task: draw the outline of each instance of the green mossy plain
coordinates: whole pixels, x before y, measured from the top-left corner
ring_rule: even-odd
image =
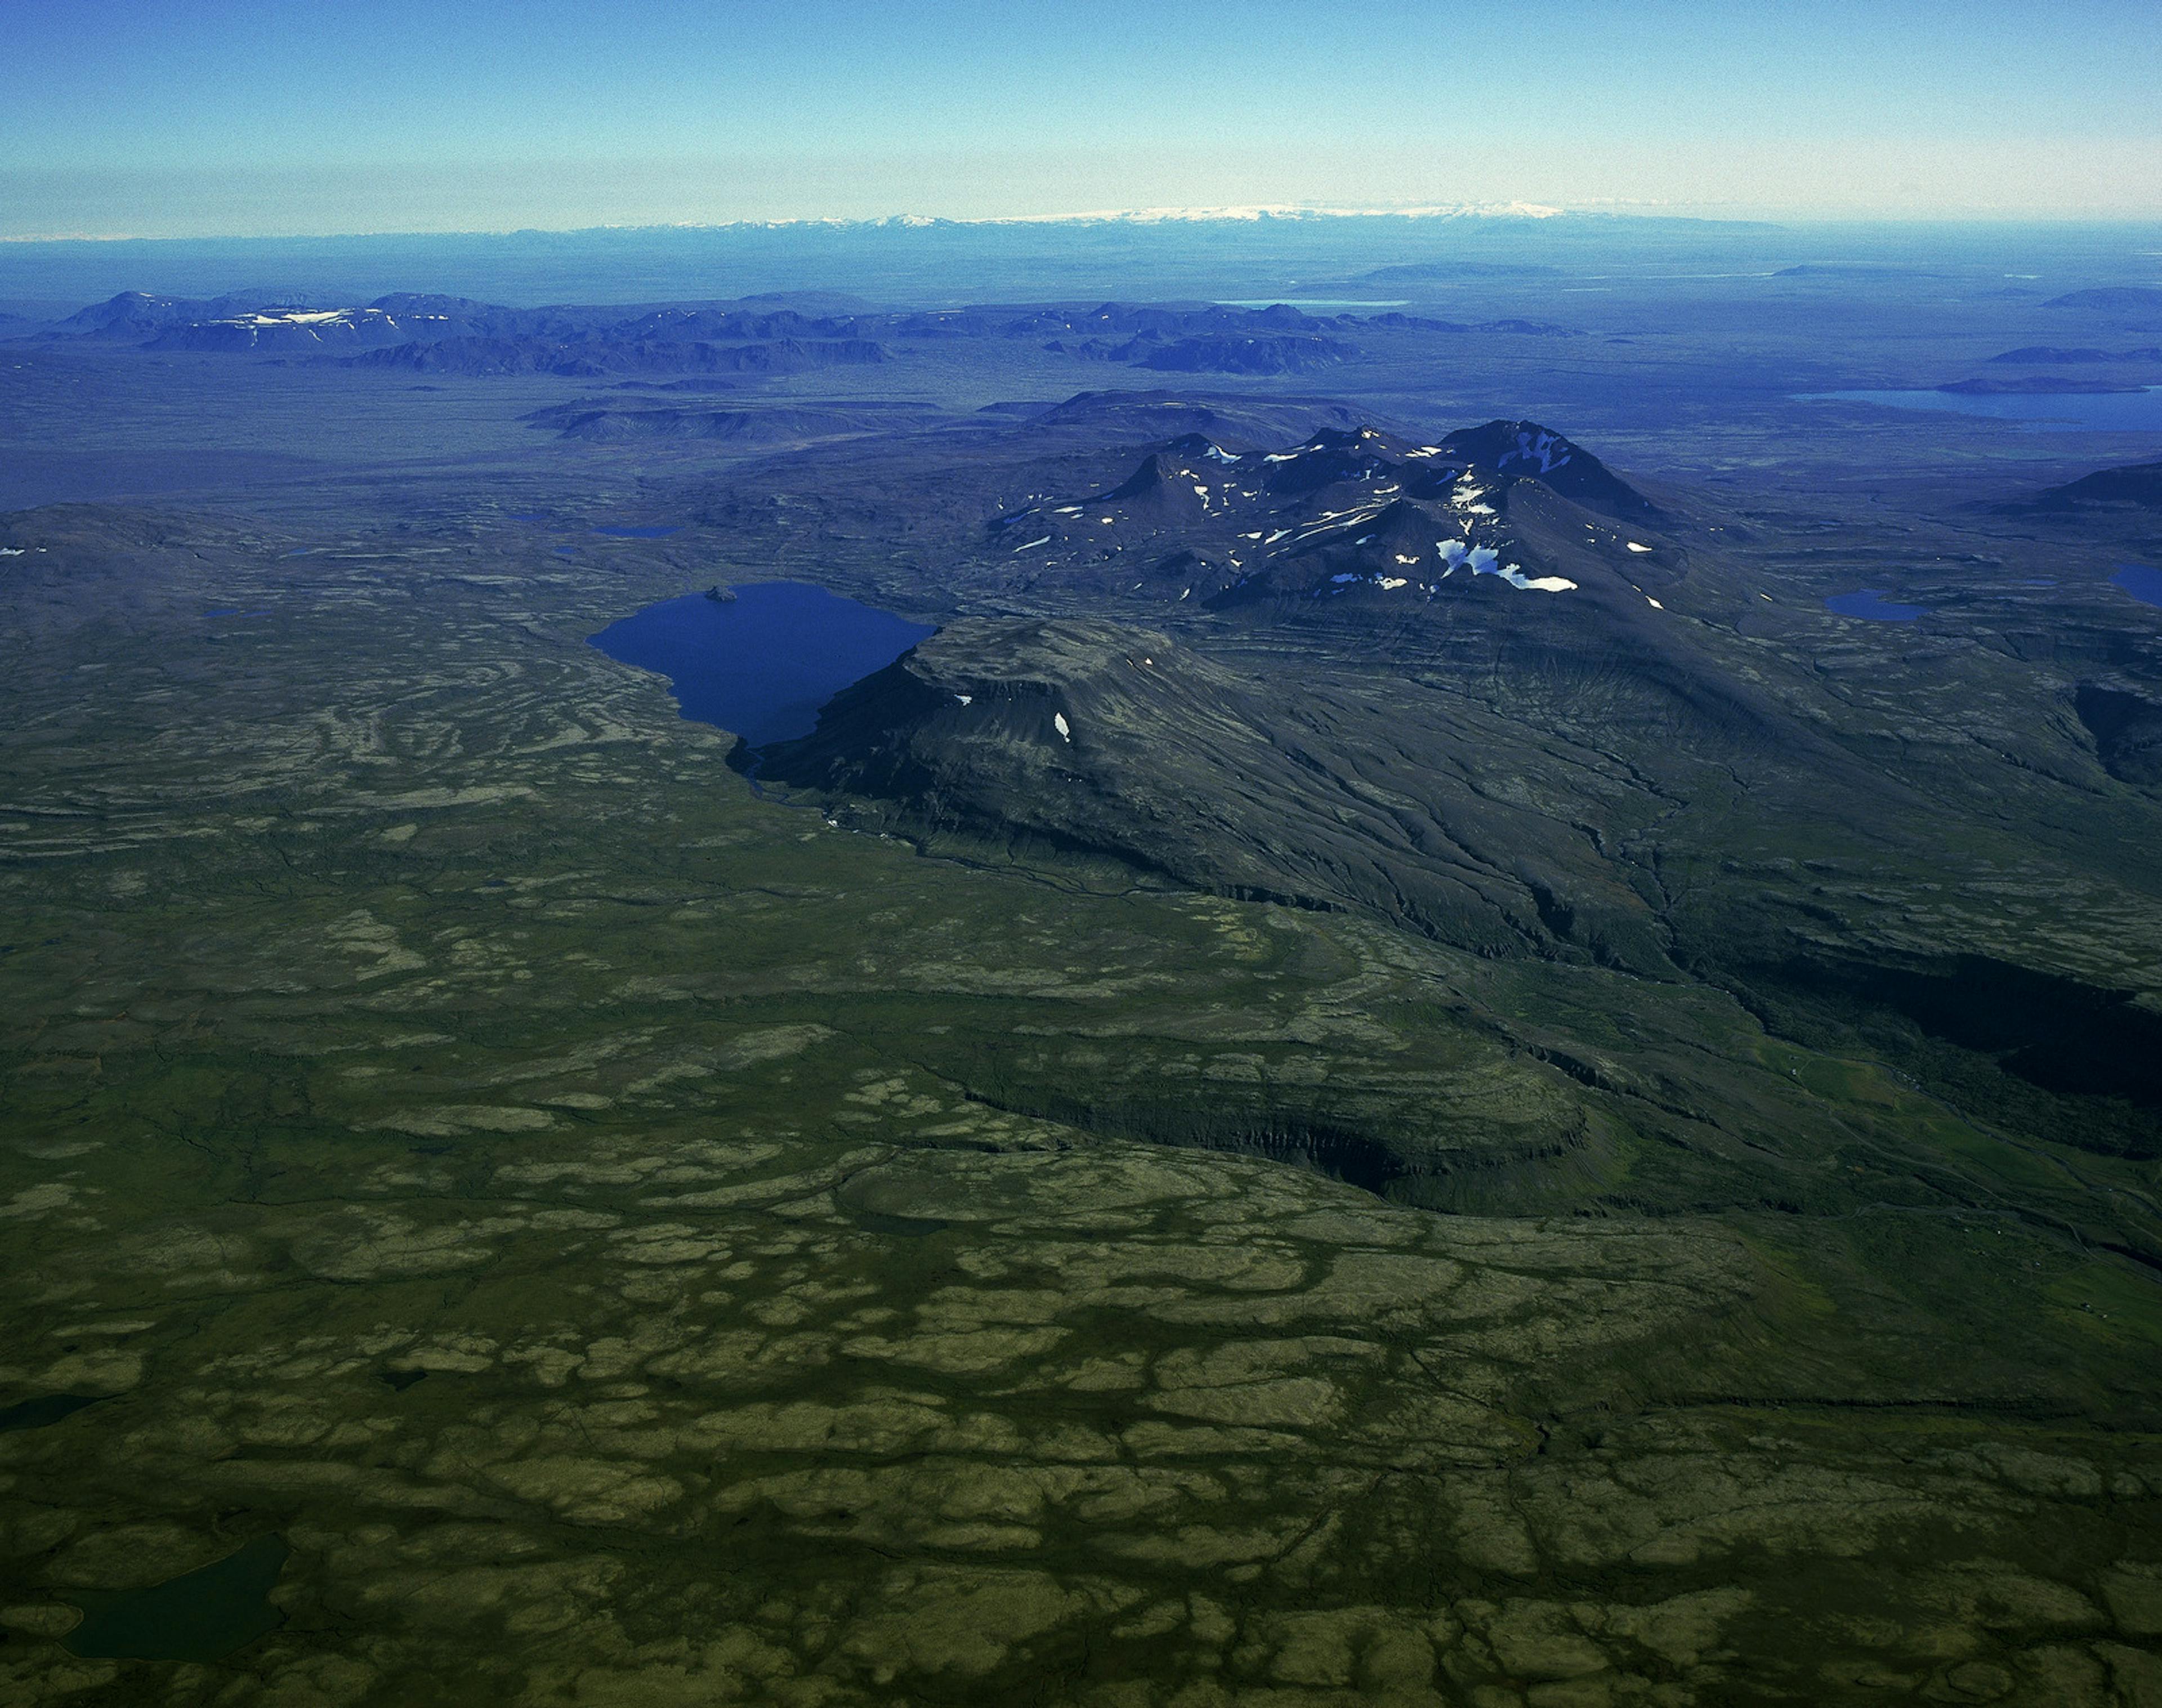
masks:
[[[676,499],[695,464],[530,447],[498,415],[563,389],[454,387],[440,413],[342,373],[363,458],[432,431],[500,468],[225,499],[124,531],[104,512],[10,518],[63,561],[11,574],[0,1196],[8,1252],[0,1402],[77,1393],[97,1403],[0,1438],[0,1700],[42,1704],[919,1703],[1601,1705],[1930,1700],[2138,1705],[2162,1699],[2162,1333],[2154,1157],[2090,1136],[2076,1098],[1990,1095],[1993,1063],[1798,990],[1467,952],[1372,914],[1235,901],[1101,858],[941,833],[914,844],[752,794],[721,734],[678,721],[661,684],[593,654],[583,637],[744,544],[577,541],[574,561],[505,513]],[[2052,834],[2080,857],[1999,901],[1940,871],[1946,923],[1878,913],[1916,941],[1999,906],[2011,934],[2106,961],[2110,926],[2075,904],[2132,905],[2151,807],[2086,775],[2091,823],[1979,826],[1961,858],[2000,873]],[[185,1663],[72,1654],[82,1611],[274,1538],[289,1548],[267,1634]],[[1765,818],[1740,792],[1700,835],[1742,864],[1818,862],[1818,906],[1883,883],[1834,829]],[[1659,874],[1701,941],[1763,929],[1711,854],[1683,850]],[[255,435],[321,402],[291,374],[258,370]],[[1879,636],[1821,666],[1888,705]],[[903,577],[870,537],[829,578],[859,590]]]

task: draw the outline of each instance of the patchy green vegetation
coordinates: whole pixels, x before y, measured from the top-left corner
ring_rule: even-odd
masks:
[[[1758,734],[1712,729],[1601,665],[1587,679],[1505,648],[1472,675],[1428,635],[1089,609],[981,547],[994,502],[1119,471],[1133,447],[1068,423],[1034,441],[893,434],[768,464],[537,440],[504,412],[564,401],[559,382],[460,380],[438,412],[348,368],[321,382],[263,368],[238,445],[348,391],[358,467],[426,429],[476,460],[339,488],[284,485],[185,508],[57,507],[6,518],[6,770],[0,799],[0,1700],[29,1704],[922,1703],[1658,1705],[1904,1700],[2135,1705],[2162,1700],[2162,1211],[2138,1057],[2158,964],[2151,798],[2095,764],[2059,691],[2107,649],[2079,606],[2051,662],[2001,614],[1928,641],[1831,627],[1792,516],[1698,551],[1667,657],[1749,684]],[[939,795],[749,787],[731,744],[584,640],[650,598],[786,572],[955,621],[924,666],[1106,696],[1064,746],[1015,724],[983,765],[923,746]],[[902,372],[957,405],[1059,365],[1005,347]],[[1197,660],[1174,691],[1120,687],[1103,661],[1159,624]],[[600,514],[697,520],[666,541],[590,536]],[[1824,550],[1890,550],[1847,498]],[[2119,1026],[2071,1078],[2035,1049]],[[8,405],[50,426],[59,392]]]

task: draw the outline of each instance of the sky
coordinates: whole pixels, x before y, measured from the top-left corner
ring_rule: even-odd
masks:
[[[1157,207],[1508,204],[1790,218],[2141,217],[2162,216],[2162,6],[2153,0],[1883,0],[1741,4],[1741,0],[1513,0],[1483,3],[1046,0],[387,0],[339,7],[283,0],[0,0],[0,238],[318,235],[889,217],[1007,217]]]

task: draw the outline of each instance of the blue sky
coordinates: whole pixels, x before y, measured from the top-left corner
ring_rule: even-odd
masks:
[[[2146,216],[2162,212],[2162,5],[2104,0],[1743,3],[928,3],[749,0],[325,4],[0,0],[0,235],[279,235],[928,213],[968,218],[1168,206],[1508,202],[1809,217]]]

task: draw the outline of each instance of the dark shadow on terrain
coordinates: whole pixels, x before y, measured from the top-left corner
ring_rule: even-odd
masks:
[[[1784,963],[1743,994],[1768,1028],[1818,1048],[1861,1041],[1951,1100],[1994,1120],[2008,1120],[2086,1151],[2146,1159],[2162,1156],[2162,1018],[2133,1005],[2130,995],[1967,953],[1927,969],[1797,958]]]
[[[1391,1184],[1413,1171],[1384,1144],[1357,1129],[1233,1105],[1210,1109],[1157,1101],[1093,1101],[1038,1089],[1032,1092],[968,1093],[970,1100],[1036,1119],[1051,1120],[1108,1136],[1177,1147],[1225,1151],[1299,1166],[1384,1197]]]
[[[258,1537],[222,1560],[159,1584],[124,1591],[75,1591],[86,1617],[64,1641],[67,1650],[79,1657],[205,1663],[218,1659],[280,1627],[285,1616],[266,1600],[279,1581],[290,1550],[281,1537]]]
[[[2075,706],[2081,722],[2095,739],[2098,759],[2113,778],[2136,786],[2162,785],[2162,706],[2136,694],[2083,682],[2076,692]]]
[[[49,1427],[84,1408],[97,1404],[104,1397],[66,1393],[58,1393],[38,1397],[0,1409],[0,1434]]]
[[[1113,1138],[1178,1148],[1225,1152],[1305,1169],[1394,1203],[1442,1213],[1479,1215],[1547,1213],[1574,1209],[1608,1188],[1612,1145],[1598,1122],[1489,1147],[1444,1148],[1386,1124],[1334,1117],[1321,1110],[1260,1106],[1230,1097],[1206,1104],[1167,1095],[1090,1099],[1042,1086],[1003,1084],[990,1090],[969,1089],[968,1100]]]

